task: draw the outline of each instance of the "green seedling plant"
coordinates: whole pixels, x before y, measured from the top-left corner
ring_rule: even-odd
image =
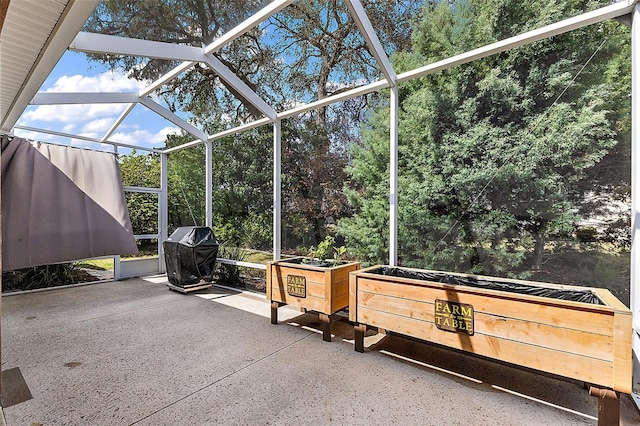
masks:
[[[317,247],[311,246],[307,252],[307,256],[311,259],[309,262],[316,261],[330,260],[334,264],[338,264],[342,262],[347,253],[347,250],[345,246],[335,247],[335,238],[332,236],[327,236],[323,241],[319,243]],[[332,252],[334,256],[330,257]]]

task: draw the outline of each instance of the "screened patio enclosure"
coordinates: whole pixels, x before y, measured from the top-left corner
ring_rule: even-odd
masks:
[[[399,157],[401,90],[424,77],[435,75],[465,64],[560,35],[615,19],[631,24],[632,61],[632,101],[630,306],[634,316],[634,392],[640,393],[640,324],[640,247],[638,241],[640,202],[640,154],[638,150],[640,122],[640,7],[634,0],[621,1],[572,16],[561,16],[540,27],[515,31],[511,36],[488,44],[473,46],[467,51],[434,61],[429,58],[407,70],[397,71],[390,58],[395,46],[384,30],[383,16],[375,11],[375,2],[344,0],[345,12],[335,20],[351,27],[349,57],[357,58],[360,68],[345,66],[301,91],[282,82],[271,84],[278,76],[269,75],[269,69],[257,69],[241,79],[234,70],[251,63],[251,54],[246,55],[244,64],[230,64],[231,52],[245,51],[254,53],[242,39],[258,28],[263,46],[278,46],[278,37],[284,37],[285,13],[294,11],[304,1],[284,0],[246,2],[247,9],[239,11],[216,29],[209,42],[199,46],[195,42],[172,43],[150,30],[146,39],[94,33],[83,28],[101,2],[97,0],[69,0],[47,1],[9,0],[0,5],[0,62],[0,133],[41,140],[53,137],[74,144],[88,143],[94,149],[117,153],[132,149],[159,155],[161,167],[161,180],[158,188],[126,187],[127,191],[158,194],[158,234],[137,236],[158,239],[158,259],[144,264],[141,270],[127,270],[122,276],[164,271],[161,243],[169,236],[168,199],[168,164],[171,154],[201,145],[205,146],[205,226],[213,226],[212,183],[212,151],[217,142],[227,137],[260,128],[271,128],[273,219],[272,255],[279,260],[283,252],[282,205],[283,121],[328,109],[333,105],[382,93],[388,97],[388,204],[388,265],[401,264],[402,255],[398,226],[399,204],[406,195],[400,191],[399,172],[402,163]],[[131,59],[142,71],[148,63],[153,66],[141,89],[125,92],[81,92],[43,91],[42,87],[66,51]],[[231,112],[216,126],[197,120],[191,112],[180,110],[180,103],[170,104],[162,96],[167,90],[179,91],[180,87],[171,85],[195,69],[205,70],[215,76],[218,83],[212,102],[229,107]],[[26,115],[40,107],[61,106],[111,106],[121,112],[102,134],[47,127],[46,122],[39,127],[24,124]],[[123,142],[115,136],[140,108],[156,114],[190,137],[187,142],[168,148],[132,140]],[[311,54],[313,45],[291,39],[283,43],[290,46],[279,51],[283,63],[300,51]],[[324,70],[311,60],[303,63],[288,63],[286,69],[295,70],[302,76],[317,76]],[[388,17],[401,16],[404,10],[421,2],[396,2],[397,10]],[[327,25],[325,33],[336,33],[340,28]],[[292,81],[296,74],[292,72],[279,77]],[[318,22],[327,23],[331,20],[323,15]],[[245,264],[262,269],[263,265]],[[640,395],[633,395],[638,404]]]

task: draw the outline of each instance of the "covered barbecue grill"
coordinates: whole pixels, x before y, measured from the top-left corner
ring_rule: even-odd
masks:
[[[163,244],[169,287],[177,291],[186,292],[210,287],[219,246],[218,242],[210,227],[179,227]]]

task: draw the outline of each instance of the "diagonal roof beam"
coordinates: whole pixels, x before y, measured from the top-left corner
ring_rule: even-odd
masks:
[[[204,49],[170,43],[135,39],[83,32],[78,34],[71,45],[70,49],[87,53],[103,53],[119,55],[145,57],[174,60],[184,60],[191,63],[200,62],[207,63],[221,78],[224,82],[232,87],[260,111],[272,120],[276,120],[276,111],[261,98],[245,83],[215,57],[204,55]],[[175,69],[172,75],[176,72],[181,72],[186,65],[184,65]]]
[[[194,62],[184,62],[179,65],[146,87],[142,89],[139,93],[140,96],[146,96],[150,94],[157,89],[163,85],[167,83],[189,68],[194,65]]]
[[[261,98],[245,83],[215,57],[204,54],[204,49],[164,42],[159,42],[89,33],[80,33],[71,45],[70,49],[87,53],[94,53],[98,52],[117,55],[147,57],[174,60],[185,60],[192,63],[199,62],[207,63],[221,78],[224,82],[232,87],[260,111],[272,120],[276,120],[276,111]],[[171,74],[171,76],[188,68],[192,64],[179,66]]]
[[[397,76],[387,55],[362,5],[359,0],[347,0],[346,2],[352,17],[360,30],[372,54],[379,64],[386,79],[392,86],[396,85]]]
[[[177,115],[163,107],[148,97],[143,97],[139,99],[140,103],[186,131],[199,139],[204,141],[207,140],[208,135],[202,130],[196,127],[190,123],[177,116]]]
[[[234,73],[230,70],[218,59],[212,56],[208,56],[206,62],[212,70],[216,72],[224,82],[232,87],[237,91],[248,101],[257,108],[264,114],[272,120],[276,120],[277,116],[277,112],[260,97],[244,82]]]
[[[70,50],[87,53],[95,53],[142,57],[171,60],[178,60],[196,62],[202,62],[205,58],[204,49],[202,48],[172,43],[154,41],[138,39],[109,35],[84,32],[79,32],[69,47]]]
[[[243,22],[214,41],[203,49],[205,54],[209,55],[219,50],[226,44],[238,38],[259,24],[280,11],[296,0],[275,0]],[[194,65],[195,62],[188,61],[181,64],[158,79],[153,82],[139,93],[141,97],[147,95],[171,80]]]
[[[108,139],[111,136],[124,120],[133,109],[137,103],[132,103],[127,106],[127,107],[122,113],[120,116],[114,123],[111,127],[105,134],[102,139],[103,141]]]
[[[205,53],[210,54],[219,50],[225,45],[238,38],[248,31],[255,27],[259,24],[280,11],[295,1],[296,0],[277,0],[272,2],[268,5],[229,31],[225,33],[205,48]]]

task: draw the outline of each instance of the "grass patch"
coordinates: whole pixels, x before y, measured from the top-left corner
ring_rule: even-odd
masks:
[[[259,251],[245,249],[243,250],[246,254],[245,261],[253,263],[265,264],[269,261],[273,260],[273,256],[271,253]]]
[[[102,258],[98,259],[86,260],[78,263],[78,266],[82,268],[98,270],[114,270],[114,258]]]

